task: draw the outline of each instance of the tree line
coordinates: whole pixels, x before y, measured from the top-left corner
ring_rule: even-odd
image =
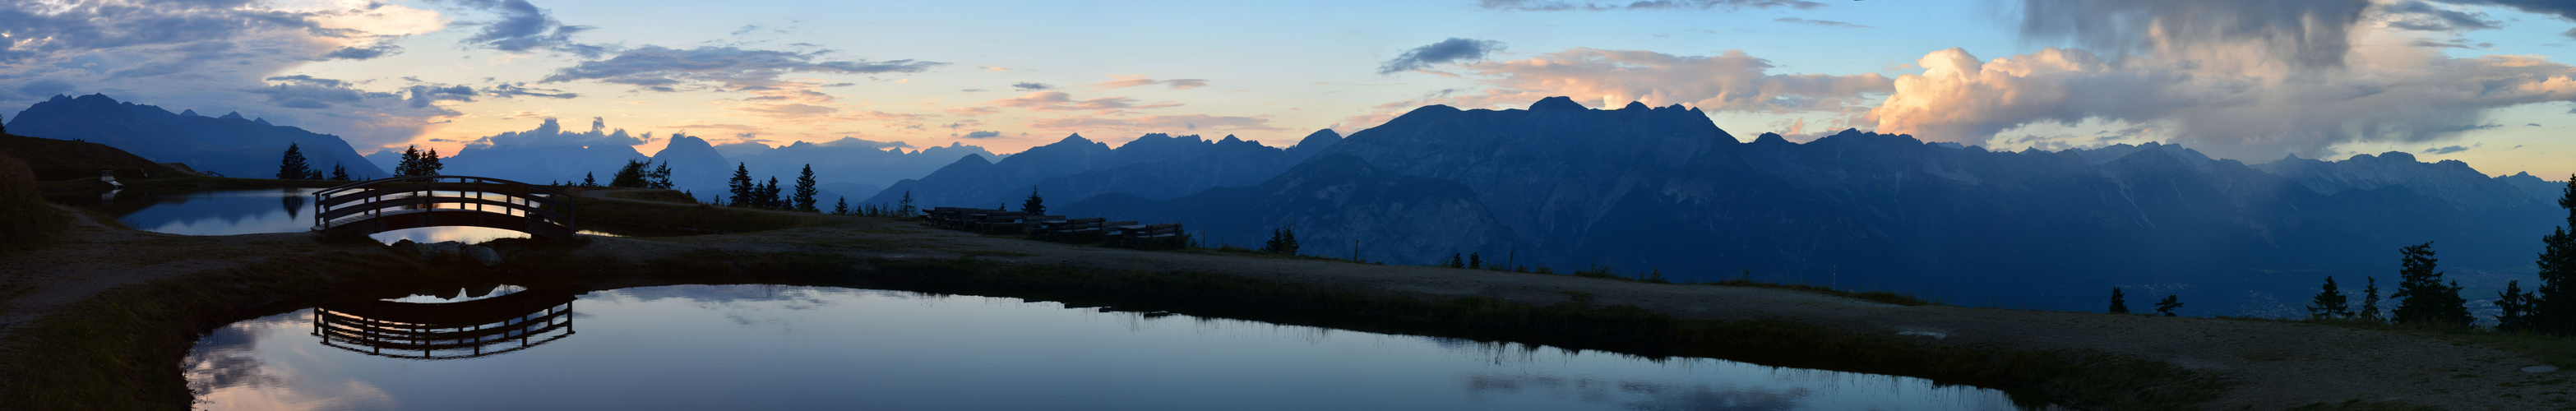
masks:
[[[279,170],[275,175],[275,179],[293,179],[347,181],[353,180],[343,164],[335,163],[332,169],[327,175],[311,165],[309,161],[301,152],[299,144],[291,143],[283,154]],[[439,175],[444,166],[440,161],[440,157],[434,148],[425,153],[413,144],[401,156],[400,162],[394,171],[394,177],[426,176]]]
[[[2383,298],[2396,306],[2382,310],[2383,297],[2375,277],[2366,276],[2359,307],[2352,307],[2352,297],[2346,294],[2333,276],[2325,277],[2320,290],[2305,307],[2313,320],[2340,320],[2380,323],[2466,327],[2478,320],[2467,308],[2467,299],[2459,295],[2464,288],[2455,280],[2444,280],[2432,241],[2400,248],[2396,289]],[[2576,175],[2572,175],[2557,204],[2568,211],[2566,222],[2541,239],[2544,250],[2536,257],[2539,285],[2527,292],[2513,279],[2497,295],[2496,331],[2576,336]],[[2122,288],[2113,287],[2109,313],[2128,313]],[[2158,312],[2171,317],[2171,308],[2181,306],[2176,296],[2170,295],[2157,305]]]

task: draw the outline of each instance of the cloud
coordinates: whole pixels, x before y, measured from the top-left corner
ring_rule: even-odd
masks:
[[[2409,46],[2439,48],[2457,48],[2475,50],[2481,50],[2493,47],[2493,43],[2478,43],[2472,44],[2463,39],[2456,39],[2449,41],[2436,41],[2429,39],[2416,39],[2407,43]]]
[[[585,132],[565,131],[554,117],[543,118],[540,125],[532,130],[507,132],[466,141],[467,148],[522,147],[591,146],[607,145],[630,146],[647,143],[645,139],[629,135],[622,129],[607,131],[603,119],[594,117],[589,130]]]
[[[793,72],[857,74],[916,73],[947,63],[909,60],[872,61],[862,60],[819,60],[825,52],[803,53],[730,47],[700,47],[689,49],[674,49],[658,46],[646,46],[620,52],[606,59],[587,61],[558,70],[540,81],[544,83],[584,80],[652,87],[666,87],[696,82],[716,82],[737,89],[773,86],[777,77]]]
[[[499,20],[481,23],[483,28],[461,42],[467,45],[517,53],[551,50],[592,58],[610,52],[607,47],[577,43],[571,40],[572,35],[592,28],[587,26],[570,26],[557,21],[546,11],[524,0],[449,0],[459,5],[498,14]]]
[[[877,141],[848,137],[843,137],[839,139],[819,143],[815,145],[826,147],[855,147],[877,149],[900,147],[905,148],[916,147],[909,143],[901,141]]]
[[[1403,53],[1394,59],[1383,63],[1379,69],[1378,74],[1389,74],[1427,68],[1436,65],[1457,62],[1469,62],[1482,60],[1489,54],[1502,51],[1506,45],[1498,41],[1457,38],[1450,38],[1439,42],[1411,49]]]
[[[471,102],[473,97],[477,94],[473,88],[461,85],[446,86],[415,85],[406,89],[408,96],[405,100],[411,107],[419,108],[428,107],[437,101],[462,101]]]
[[[2020,32],[2027,39],[2067,40],[2095,51],[2160,55],[2170,58],[2251,62],[2258,55],[2262,61],[2301,67],[2341,67],[2350,48],[2351,30],[2370,7],[2371,2],[2351,0],[2281,0],[2259,1],[2227,0],[2022,0]]]
[[[2486,20],[2484,13],[2473,13],[2451,10],[2420,1],[2401,1],[2380,6],[2378,10],[2384,16],[2380,18],[2390,27],[2404,30],[2458,32],[2472,30],[2495,29],[2499,22]]]
[[[266,96],[267,102],[279,107],[307,109],[331,109],[335,104],[358,103],[371,98],[395,98],[391,93],[373,93],[353,88],[351,83],[340,80],[317,78],[306,75],[272,77],[265,79],[274,83],[266,87],[244,90],[244,92]]]
[[[324,59],[366,60],[396,54],[400,52],[402,48],[388,43],[364,47],[353,46],[341,48],[323,55]]]
[[[2218,157],[2267,160],[2287,153],[2318,157],[2343,142],[2420,142],[2451,136],[2479,125],[2483,109],[2531,103],[2576,100],[2576,68],[2534,57],[2510,56],[2451,58],[2418,55],[2380,58],[2340,69],[2312,72],[2292,78],[2218,69],[2210,61],[2138,56],[2111,63],[2083,50],[2048,48],[2036,53],[1982,61],[1960,49],[1936,51],[1917,61],[1925,72],[1900,76],[1895,82],[1896,92],[1866,115],[1881,133],[1910,133],[1929,140],[1981,144],[2002,130],[2034,123],[2070,124],[2091,119],[2140,124],[2170,122],[2174,140]]]
[[[580,97],[577,93],[565,92],[560,90],[526,87],[526,83],[500,83],[485,88],[484,91],[492,95],[505,98],[526,97],[568,99]]]
[[[1048,84],[1031,82],[1020,82],[1010,85],[1014,88],[1023,91],[1035,91],[1046,90],[1056,88],[1056,86]]]
[[[1031,128],[1055,131],[1121,130],[1146,132],[1201,129],[1220,130],[1284,131],[1288,129],[1270,126],[1266,117],[1216,116],[1197,114],[1184,115],[1158,115],[1129,118],[1087,117],[1073,117],[1032,120],[1029,124]]]
[[[1137,104],[1136,99],[1125,97],[1110,97],[1082,100],[1074,100],[1069,93],[1048,91],[1029,93],[1019,97],[996,100],[987,103],[995,106],[1021,108],[1042,111],[1066,111],[1087,110],[1103,112],[1131,109],[1148,109],[1181,106],[1176,103]]]
[[[1823,3],[1799,0],[1642,0],[1625,3],[1600,3],[1538,0],[1479,0],[1479,6],[1487,9],[1525,11],[1585,11],[1630,10],[1711,9],[1737,10],[1744,8],[1766,9],[1782,7],[1803,10],[1824,7]]]
[[[976,131],[957,136],[957,137],[971,139],[976,139],[993,138],[1001,136],[1001,133],[997,131]]]
[[[1819,26],[1841,28],[1876,28],[1873,26],[1869,26],[1836,21],[1800,19],[1802,18],[1783,17],[1773,20],[1776,22],[1813,25]]]
[[[2570,20],[2576,20],[2576,4],[2562,0],[2436,0],[2444,3],[2468,5],[2480,5],[2503,6],[2537,14],[2553,15]]]
[[[1154,80],[1144,75],[1137,75],[1113,75],[1111,81],[1089,84],[1082,86],[1094,90],[1103,90],[1132,87],[1159,85],[1164,85],[1173,90],[1181,90],[1202,87],[1208,83],[1206,79],[1188,79]]]
[[[1524,59],[1466,64],[1458,75],[1491,86],[1478,93],[1465,93],[1453,88],[1424,93],[1420,98],[1384,103],[1338,123],[1335,129],[1348,132],[1371,127],[1423,105],[1442,104],[1466,108],[1525,107],[1531,102],[1550,96],[1571,96],[1577,100],[1614,106],[1634,101],[1656,106],[1683,104],[1710,111],[1728,111],[1781,113],[1799,111],[1857,112],[1877,103],[1877,96],[1893,91],[1893,81],[1882,75],[1770,74],[1775,65],[1733,49],[1716,56],[1685,56],[1652,52],[1578,48]],[[1861,127],[1857,119],[1835,120],[1833,128]]]
[[[2428,154],[2450,154],[2469,150],[2469,148],[2457,145],[2453,145],[2451,146],[2435,148],[2424,150],[2423,153]]]

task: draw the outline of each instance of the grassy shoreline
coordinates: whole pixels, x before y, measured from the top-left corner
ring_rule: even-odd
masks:
[[[1750,321],[1682,320],[1630,306],[1593,306],[1580,297],[1553,305],[1532,305],[1475,297],[1436,301],[1370,296],[1322,287],[1207,273],[1110,271],[1045,265],[1011,266],[973,260],[862,260],[833,254],[692,252],[635,265],[547,250],[525,253],[498,267],[486,268],[412,262],[371,246],[355,245],[312,255],[275,258],[238,269],[193,274],[111,289],[16,330],[4,344],[17,354],[0,362],[0,409],[184,409],[193,399],[178,366],[198,334],[278,305],[358,289],[458,280],[573,281],[610,283],[819,285],[1010,297],[1376,332],[1540,344],[1653,357],[1676,356],[1727,358],[1772,365],[1925,377],[1939,382],[2003,388],[2023,401],[2043,401],[2088,408],[2135,409],[2187,409],[2224,391],[2224,380],[2151,361],[2086,353],[2025,351],[1934,343],[1900,337],[1849,333],[1786,320]]]

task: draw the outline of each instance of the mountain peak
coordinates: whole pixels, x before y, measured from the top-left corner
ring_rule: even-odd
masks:
[[[263,116],[263,118],[256,118],[251,121],[261,125],[268,126],[272,126],[274,125],[266,121]]]
[[[194,109],[183,110],[180,114],[184,116],[202,116],[197,113],[192,110]]]
[[[217,117],[220,119],[241,120],[246,118],[236,111]]]
[[[1639,110],[1643,111],[1648,110],[1652,110],[1652,108],[1637,101],[1633,101],[1619,109],[1622,111],[1635,110]]]
[[[1557,96],[1553,97],[1546,97],[1532,104],[1528,110],[1533,112],[1563,110],[1586,110],[1587,108],[1568,97],[1562,96]]]
[[[1068,143],[1079,144],[1088,144],[1093,143],[1092,141],[1079,135],[1079,133],[1074,133],[1054,144],[1064,144]]]
[[[1766,132],[1758,136],[1753,142],[1753,144],[1790,144],[1785,138],[1779,134]]]

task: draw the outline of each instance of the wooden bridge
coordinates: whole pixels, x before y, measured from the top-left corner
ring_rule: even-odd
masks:
[[[572,335],[572,303],[577,297],[571,292],[532,289],[500,296],[452,303],[412,303],[388,301],[368,301],[327,305],[312,310],[313,336],[321,337],[324,345],[371,355],[418,359],[453,359],[479,357],[516,351],[556,341]]]
[[[413,176],[363,181],[329,188],[314,193],[314,230],[333,237],[360,236],[402,229],[445,226],[469,226],[513,230],[548,239],[571,239],[576,231],[574,200],[570,196],[541,186],[493,178],[465,176]]]

